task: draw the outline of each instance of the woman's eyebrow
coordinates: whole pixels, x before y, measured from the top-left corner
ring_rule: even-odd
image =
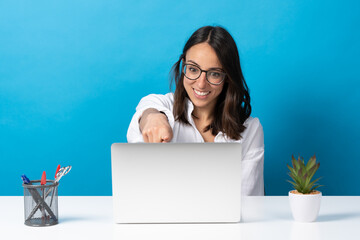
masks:
[[[191,63],[192,63],[197,66],[200,67],[200,65],[195,62],[191,60],[187,61]]]
[[[218,70],[225,71],[220,67],[213,67],[211,68],[207,69],[209,70]],[[199,67],[200,69],[200,65],[195,62],[196,61],[189,60],[187,61]]]

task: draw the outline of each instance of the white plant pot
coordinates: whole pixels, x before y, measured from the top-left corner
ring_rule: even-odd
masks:
[[[293,216],[296,221],[305,222],[311,222],[315,221],[318,215],[320,209],[322,193],[320,192],[317,194],[299,194],[291,193],[291,190],[289,193],[289,197],[290,205],[292,213]]]

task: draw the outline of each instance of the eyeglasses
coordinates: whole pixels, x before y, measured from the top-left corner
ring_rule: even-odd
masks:
[[[210,70],[206,71],[201,69],[197,66],[192,64],[184,64],[183,68],[183,72],[186,77],[191,80],[195,80],[199,78],[201,76],[202,72],[205,72],[206,74],[206,80],[211,84],[215,85],[219,85],[224,81],[226,74],[225,72],[221,72],[220,70]]]

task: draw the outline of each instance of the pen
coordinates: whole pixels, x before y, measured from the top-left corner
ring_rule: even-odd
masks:
[[[24,184],[31,184],[30,181],[26,176],[27,175],[21,175],[21,178]]]
[[[32,185],[31,181],[29,180],[30,179],[25,176],[27,175],[22,175],[21,177],[24,184],[31,185]],[[34,193],[34,189],[30,188],[27,188],[30,193],[35,200],[36,201],[38,201],[37,197]]]
[[[40,184],[42,185],[46,185],[46,172],[44,171],[42,175]],[[45,210],[43,205],[41,209],[42,214],[42,218],[44,221],[46,216],[45,214]],[[45,188],[41,188],[43,201],[45,202]]]
[[[41,185],[46,185],[46,172],[44,171],[41,178]]]

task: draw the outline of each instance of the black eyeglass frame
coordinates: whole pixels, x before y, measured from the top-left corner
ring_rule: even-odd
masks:
[[[214,72],[214,70],[202,70],[199,66],[192,64],[183,64],[182,71],[185,77],[186,77],[191,80],[196,80],[201,76],[202,72],[205,72],[206,80],[209,83],[213,85],[219,85],[223,83],[225,79],[227,74],[224,72],[218,72],[222,74],[223,74],[223,78],[221,82],[219,83],[213,83],[208,80],[208,72]],[[188,77],[185,73],[185,68],[188,66],[192,66],[198,68],[200,71],[200,73],[198,77],[193,79]]]

